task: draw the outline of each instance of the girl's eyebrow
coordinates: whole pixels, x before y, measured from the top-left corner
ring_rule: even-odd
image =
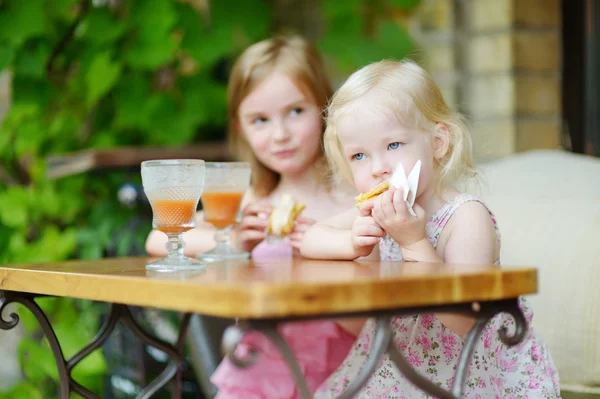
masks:
[[[258,111],[254,112],[246,113],[242,114],[242,118],[247,119],[253,119],[257,117],[265,115],[264,114],[264,112]]]
[[[353,154],[361,152],[365,151],[364,150],[362,146],[353,145],[343,146],[345,152],[349,154]]]
[[[309,103],[310,101],[304,96],[300,96],[302,97],[297,97],[281,106],[280,109],[287,109],[299,104]],[[247,117],[256,116],[265,114],[265,112],[261,110],[250,110],[243,114],[242,113],[242,117],[246,118]]]

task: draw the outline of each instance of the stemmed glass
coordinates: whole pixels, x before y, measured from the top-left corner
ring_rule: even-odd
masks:
[[[205,165],[204,160],[188,159],[180,160],[153,160],[141,162],[141,170],[143,189],[151,205],[153,213],[152,227],[167,234],[168,238],[166,246],[168,253],[167,257],[150,263],[146,265],[146,270],[163,271],[196,270],[204,268],[204,264],[198,260],[184,256],[183,252],[184,248],[183,233],[197,226],[195,214],[199,199],[203,191],[205,180]]]
[[[237,259],[245,259],[249,257],[248,252],[235,249],[230,244],[232,227],[237,221],[241,201],[250,184],[251,170],[250,164],[245,162],[206,162],[206,184],[201,199],[203,207],[205,221],[217,228],[215,236],[216,247],[210,251],[197,255],[198,258],[207,261],[215,261]]]

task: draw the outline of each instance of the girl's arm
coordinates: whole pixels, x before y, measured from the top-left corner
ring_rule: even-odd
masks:
[[[488,211],[481,203],[472,200],[459,207],[449,221],[442,236],[440,242],[443,246],[441,249],[444,262],[450,264],[457,264],[480,265],[484,268],[492,264],[498,259],[500,249],[495,229]],[[452,314],[438,314],[436,315],[447,328],[459,335],[466,334],[474,324],[474,319],[467,316]]]
[[[192,256],[212,249],[215,245],[214,237],[215,231],[214,227],[204,221],[203,212],[196,213],[197,227],[183,234],[183,238],[185,243],[184,252],[185,256]],[[167,252],[166,245],[168,236],[164,233],[153,229],[148,236],[145,245],[147,253],[151,256],[166,256]]]
[[[250,251],[264,238],[264,230],[266,227],[266,221],[262,221],[257,215],[262,211],[269,212],[271,207],[259,205],[259,202],[251,189],[244,195],[239,209],[244,209],[243,221],[232,230],[232,244],[237,247]],[[199,211],[196,215],[197,227],[183,234],[185,244],[184,253],[187,256],[193,256],[197,254],[205,252],[215,247],[214,235],[216,230],[211,224],[204,221],[204,213]],[[167,256],[166,246],[167,238],[166,234],[156,230],[152,230],[149,235],[146,241],[146,250],[150,256]]]
[[[314,224],[305,234],[300,249],[302,256],[309,258],[337,260],[353,260],[363,257],[371,259],[378,255],[378,251],[374,251],[380,237],[384,235],[383,230],[369,217],[362,216],[356,208],[351,208],[343,213],[321,222]]]

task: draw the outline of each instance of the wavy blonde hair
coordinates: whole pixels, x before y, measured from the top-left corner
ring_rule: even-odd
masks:
[[[228,117],[229,121],[228,140],[231,151],[236,158],[252,164],[252,187],[257,196],[261,197],[268,196],[276,187],[280,179],[280,175],[260,162],[254,153],[240,127],[238,114],[241,103],[257,86],[275,71],[284,72],[321,110],[325,110],[327,103],[333,92],[320,54],[310,43],[298,36],[277,37],[261,41],[247,48],[236,61],[230,75],[228,89]],[[322,152],[320,161],[324,166],[327,174],[328,168]]]
[[[448,151],[444,157],[439,160],[439,181],[436,189],[455,186],[463,180],[476,177],[477,173],[474,165],[471,136],[465,120],[459,113],[453,111],[446,103],[438,86],[424,69],[411,60],[399,61],[385,60],[368,65],[353,73],[334,95],[328,107],[326,129],[324,137],[324,144],[326,155],[332,170],[345,178],[350,182],[354,183],[349,164],[338,137],[336,122],[339,117],[349,112],[361,112],[352,106],[355,101],[373,89],[381,90],[381,94],[378,98],[377,107],[392,112],[401,124],[410,127],[417,127],[425,132],[431,133],[433,138],[437,133],[436,124],[440,123],[446,126],[450,134]]]

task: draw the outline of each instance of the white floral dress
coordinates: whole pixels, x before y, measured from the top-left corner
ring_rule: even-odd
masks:
[[[489,322],[476,345],[464,391],[464,397],[473,399],[560,398],[558,374],[546,346],[531,327],[532,315],[531,309],[524,298],[520,298],[520,304],[529,325],[527,336],[521,344],[510,348],[500,341],[498,329],[505,324],[511,334],[514,330],[514,322],[510,315],[499,314]],[[394,317],[394,341],[413,368],[448,391],[453,381],[460,353],[463,346],[463,338],[447,329],[433,314]],[[408,399],[432,397],[411,384],[398,370],[387,355],[366,385],[355,397],[360,398]],[[342,365],[318,389],[315,398],[329,398],[337,396],[359,372],[366,361],[376,328],[374,319],[369,319]],[[427,237],[435,248],[441,232],[456,209],[466,202],[482,200],[470,195],[461,194],[440,209],[427,224]],[[400,247],[388,236],[380,244],[381,260],[401,261]],[[489,212],[495,227],[497,222],[491,212]]]

